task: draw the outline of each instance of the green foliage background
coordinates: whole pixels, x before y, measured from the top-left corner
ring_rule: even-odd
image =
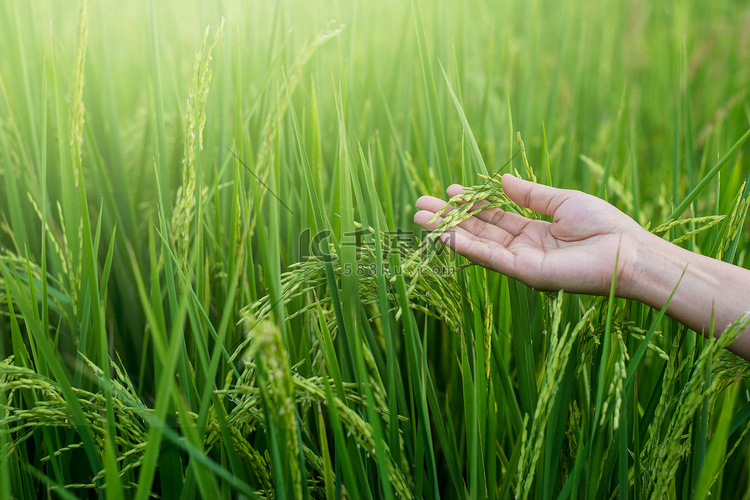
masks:
[[[636,301],[537,292],[449,254],[424,252],[412,217],[419,194],[441,195],[452,181],[477,186],[473,197],[501,196],[501,186],[478,175],[509,171],[550,184],[604,196],[642,224],[690,249],[747,267],[748,162],[742,144],[750,122],[750,10],[743,1],[627,1],[371,2],[353,1],[76,2],[4,0],[0,10],[0,497],[133,497],[404,498],[610,498],[744,498],[748,489],[750,404],[746,363],[722,349],[731,339],[707,340]]]

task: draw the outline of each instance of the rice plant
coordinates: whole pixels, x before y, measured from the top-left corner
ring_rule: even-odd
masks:
[[[585,191],[605,198],[656,234],[691,250],[747,268],[749,194],[746,138],[750,127],[750,9],[741,1],[655,3],[615,0],[460,2],[191,1],[73,2],[7,0],[0,10],[0,498],[610,498],[747,498],[750,482],[750,365],[725,349],[750,320],[717,326],[710,340],[635,300],[535,291],[521,283],[472,264],[439,244],[460,221],[491,207],[543,218],[513,203],[503,192],[501,176],[506,172],[540,183]],[[440,197],[451,182],[468,186],[437,230],[427,235],[412,222],[415,200],[424,193]]]

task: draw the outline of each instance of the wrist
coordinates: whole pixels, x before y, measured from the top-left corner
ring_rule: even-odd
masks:
[[[750,305],[750,272],[746,269],[686,250],[645,231],[630,239],[631,252],[627,255],[633,260],[624,263],[622,278],[618,284],[616,292],[619,297],[637,300],[656,309],[661,309],[669,302],[666,314],[689,328],[705,335],[719,335],[730,325],[747,312]],[[750,360],[750,327],[728,349]]]
[[[683,277],[686,267],[690,264],[694,254],[643,229],[634,239],[634,254],[621,271],[616,288],[616,293],[619,297],[638,300],[654,307],[660,308],[668,299],[672,292]]]

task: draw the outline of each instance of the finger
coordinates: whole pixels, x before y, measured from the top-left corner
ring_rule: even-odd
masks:
[[[446,189],[448,196],[452,198],[466,193],[466,189],[462,185],[458,184],[453,184]],[[473,203],[472,210],[478,209],[482,206],[488,204],[488,202],[483,200]],[[458,202],[457,205],[462,205],[467,202]]]
[[[454,207],[448,206],[446,207],[447,203],[446,201],[430,196],[422,196],[417,200],[416,204],[417,208],[433,212],[433,214],[440,212],[442,217],[454,210]]]
[[[434,231],[439,225],[443,221],[442,217],[438,217],[433,223],[429,222],[434,218],[435,214],[434,212],[427,210],[419,210],[414,216],[414,222],[429,231]]]
[[[513,277],[515,276],[515,256],[504,246],[494,241],[490,241],[478,235],[469,232],[459,227],[445,233],[440,236],[440,241],[445,245],[472,261],[483,266]]]
[[[446,193],[451,197],[452,197],[463,194],[466,192],[464,186],[463,186],[459,184],[452,184],[446,189]]]
[[[482,212],[461,222],[458,226],[470,233],[486,240],[496,242],[504,246],[509,245],[515,236],[499,225],[489,223],[481,219],[479,216]]]
[[[435,217],[435,213],[427,210],[421,210],[414,215],[414,222],[418,224],[428,231],[433,231],[442,223],[443,219],[442,217],[437,217],[434,222],[430,222]],[[453,242],[456,234],[461,234],[463,238],[473,239],[477,236],[469,232],[465,229],[455,226],[445,231],[439,238],[443,244],[452,248]]]
[[[504,174],[502,178],[502,188],[511,200],[520,205],[542,214],[552,216],[560,206],[564,202],[577,192],[574,191],[559,189],[523,180],[515,177],[510,174]]]
[[[504,246],[508,246],[515,236],[507,231],[502,227],[498,225],[488,223],[474,216],[462,221],[458,226],[468,232],[482,237],[488,240],[497,242]],[[444,219],[440,217],[433,221],[436,212],[442,208],[445,202],[431,197],[423,197],[418,200],[417,206],[423,210],[416,213],[414,217],[414,221],[421,226],[430,231],[434,231]],[[452,206],[450,209],[446,209],[442,214],[444,216],[453,210]],[[496,220],[501,220],[497,216]],[[529,221],[520,217],[525,221]]]
[[[514,213],[505,211],[499,208],[481,210],[474,216],[489,225],[497,227],[514,236],[520,235],[532,220]]]
[[[507,249],[507,245],[500,241],[486,238],[486,233],[475,234],[460,226],[455,226],[439,236],[441,243],[467,258],[473,262],[511,277],[516,277],[516,256]],[[432,231],[443,221],[440,217],[433,223],[428,223],[436,214],[426,210],[421,210],[415,214],[414,221],[426,229]]]
[[[464,227],[462,225],[451,228],[439,236],[440,242],[476,263],[505,273],[510,271],[509,263],[514,261],[513,255],[506,248],[514,237],[495,227],[488,227],[486,231],[474,232]],[[443,220],[440,216],[435,222],[429,223],[436,214],[426,210],[421,210],[415,214],[414,221],[421,226],[429,231],[435,230]],[[489,234],[494,228],[495,234]],[[474,220],[479,224],[487,224]]]
[[[464,194],[466,191],[462,185],[458,184],[453,184],[446,189],[446,192],[450,198]],[[472,210],[478,209],[482,206],[488,204],[488,202],[483,200],[477,202],[472,206]],[[468,202],[458,202],[457,205],[463,205]]]
[[[487,208],[475,214],[478,219],[492,225],[497,226],[506,231],[514,236],[518,236],[524,229],[530,221],[530,220],[520,215],[505,211],[498,208]],[[452,197],[463,194],[466,188],[459,184],[452,184],[446,191],[449,196]],[[474,204],[471,210],[476,210],[489,203],[485,201],[481,201]]]

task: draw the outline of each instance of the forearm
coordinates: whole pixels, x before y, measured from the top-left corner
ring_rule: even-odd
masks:
[[[658,309],[662,308],[674,290],[674,294],[667,309],[667,314],[681,323],[696,331],[707,335],[710,331],[712,315],[714,319],[714,332],[717,336],[741,316],[750,310],[750,271],[733,265],[691,252],[665,241],[655,235],[647,234],[640,239],[638,253],[627,283],[623,283],[619,294],[625,298],[636,299]],[[729,349],[746,359],[750,359],[750,327],[742,333]]]

